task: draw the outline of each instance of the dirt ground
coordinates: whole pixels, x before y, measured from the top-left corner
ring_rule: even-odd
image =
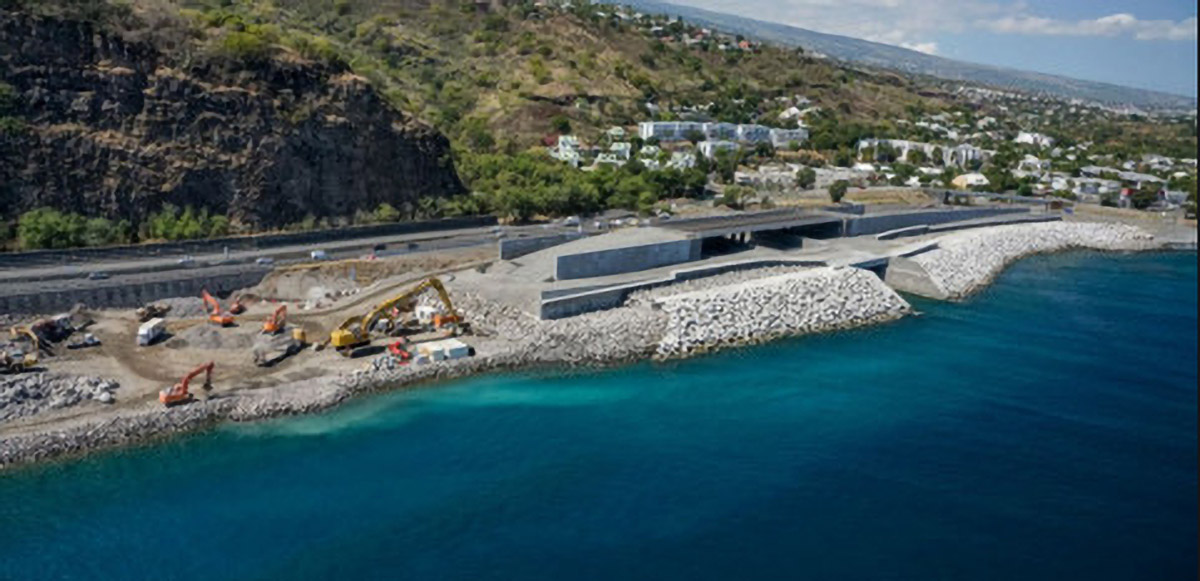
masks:
[[[119,382],[114,408],[159,406],[158,391],[179,381],[186,373],[210,361],[215,362],[211,396],[288,383],[363,368],[368,358],[345,358],[332,349],[314,350],[311,344],[326,341],[331,330],[348,318],[362,315],[372,306],[391,297],[428,276],[439,275],[450,285],[453,278],[451,271],[480,266],[495,258],[495,249],[472,248],[420,255],[359,262],[357,281],[340,274],[353,267],[340,262],[309,269],[285,269],[244,294],[247,310],[236,317],[235,326],[223,327],[210,323],[205,316],[167,317],[165,338],[149,346],[137,346],[135,337],[140,324],[133,310],[103,310],[89,312],[94,322],[87,330],[101,340],[101,346],[78,350],[67,350],[65,343],[54,346],[53,355],[42,357],[42,367],[51,372],[105,377]],[[262,334],[263,323],[280,304],[288,304],[286,333],[297,327],[305,330],[311,346],[269,367],[256,366],[253,355],[254,346],[270,339]],[[0,427],[0,433],[11,433],[97,412],[94,406],[80,406],[44,413]],[[305,283],[340,291],[322,294],[322,301],[313,306],[312,301],[268,299],[250,295],[272,285],[290,287],[305,296]]]

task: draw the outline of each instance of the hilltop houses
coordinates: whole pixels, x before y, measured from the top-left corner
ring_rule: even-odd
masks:
[[[1032,145],[1039,148],[1046,148],[1053,147],[1055,142],[1054,138],[1048,136],[1040,133],[1029,132],[1021,131],[1013,141],[1019,144],[1023,144]]]
[[[649,121],[639,123],[638,130],[639,137],[647,141],[655,139],[661,142],[683,141],[698,137],[700,141],[714,141],[753,144],[768,142],[778,147],[785,146],[792,142],[803,143],[808,137],[808,132],[805,128],[788,129],[772,128],[755,124],[737,124],[722,122],[676,121]]]

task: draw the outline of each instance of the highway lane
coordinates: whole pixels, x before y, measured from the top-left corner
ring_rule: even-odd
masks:
[[[73,264],[30,268],[0,269],[0,294],[18,294],[49,282],[56,283],[45,288],[80,288],[112,286],[111,281],[138,282],[151,279],[138,278],[150,274],[175,272],[174,277],[194,277],[196,269],[238,265],[252,265],[260,258],[270,258],[277,264],[291,264],[311,261],[310,252],[323,249],[330,259],[346,259],[368,254],[381,244],[385,249],[374,253],[382,257],[498,243],[493,227],[463,229],[357,239],[317,244],[308,244],[223,253],[214,253],[192,256],[190,263],[181,263],[182,255],[130,259],[121,261],[90,262],[82,261]],[[532,225],[513,227],[500,227],[507,237],[532,237],[549,235],[572,229],[556,225]],[[110,278],[103,280],[89,280],[88,274],[103,272]]]

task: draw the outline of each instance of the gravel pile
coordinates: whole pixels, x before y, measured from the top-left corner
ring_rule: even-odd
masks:
[[[949,235],[939,240],[939,249],[915,256],[912,260],[924,268],[933,283],[949,298],[962,298],[984,287],[1010,263],[1020,258],[1034,254],[1080,248],[1115,251],[1149,250],[1159,246],[1153,236],[1138,227],[1113,223],[1087,223],[1053,222],[995,227]]]
[[[168,319],[186,319],[204,317],[208,315],[202,299],[198,297],[177,297],[154,301],[154,303],[170,306],[170,310],[163,316]]]
[[[774,338],[852,327],[899,318],[910,310],[910,305],[869,271],[846,267],[826,267],[743,282],[739,284],[664,297],[657,300],[667,319],[664,334],[656,349],[660,356],[680,356],[721,346],[760,342]]]
[[[117,383],[99,377],[63,375],[41,372],[0,377],[0,422],[35,415],[45,411],[73,406],[88,401],[96,401],[102,403],[110,403],[114,401],[113,392],[119,387]]]

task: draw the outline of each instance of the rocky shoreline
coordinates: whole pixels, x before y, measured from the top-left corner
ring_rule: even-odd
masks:
[[[1086,249],[1108,251],[1143,251],[1163,248],[1163,244],[1142,229],[1129,225],[1113,223],[1079,223],[1051,222],[1047,223],[1012,225],[961,232],[942,237],[936,250],[915,256],[911,260],[924,269],[932,283],[944,296],[937,298],[961,299],[987,286],[1012,262],[1031,255],[1077,249]]]
[[[360,394],[497,371],[613,365],[652,358],[686,357],[727,346],[757,343],[777,338],[873,324],[898,319],[912,311],[907,302],[874,274],[851,267],[806,269],[777,267],[731,273],[634,294],[622,308],[545,322],[467,293],[460,295],[459,306],[470,314],[477,334],[471,341],[480,351],[477,357],[426,365],[398,365],[385,356],[363,361],[363,369],[344,374],[243,391],[236,390],[169,410],[149,405],[57,429],[33,430],[0,440],[0,469],[28,463],[78,455],[94,450],[138,444],[179,432],[194,431],[225,421],[247,421],[322,411]],[[1080,248],[1127,251],[1160,249],[1163,245],[1140,229],[1116,224],[1058,223],[989,228],[944,236],[937,249],[908,259],[919,265],[946,297],[961,298],[987,285],[1007,264],[1030,254]]]

